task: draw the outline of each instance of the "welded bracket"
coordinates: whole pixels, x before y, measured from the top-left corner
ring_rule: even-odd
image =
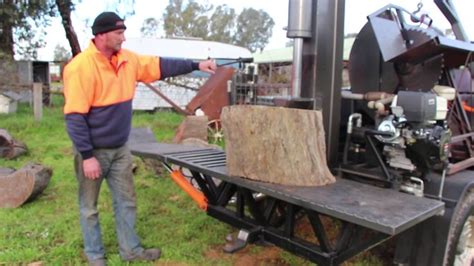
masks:
[[[249,243],[251,243],[257,240],[258,236],[261,232],[261,229],[257,228],[258,229],[248,230],[242,229],[239,231],[236,239],[232,240],[224,246],[223,251],[227,253],[233,253],[238,251],[242,249]]]
[[[242,249],[247,245],[250,233],[249,231],[242,229],[241,229],[238,234],[236,239],[226,244],[223,249],[225,253],[233,253],[238,251]]]

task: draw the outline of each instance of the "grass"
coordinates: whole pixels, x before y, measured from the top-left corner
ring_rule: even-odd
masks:
[[[44,108],[42,122],[35,122],[32,113],[32,109],[27,105],[20,105],[16,114],[0,115],[0,128],[6,129],[14,138],[25,143],[29,150],[28,154],[13,160],[0,159],[0,166],[19,169],[28,162],[36,162],[53,169],[53,176],[47,188],[39,198],[16,209],[0,209],[0,265],[21,264],[41,261],[47,265],[76,265],[85,263],[85,258],[82,252],[82,239],[78,222],[77,187],[73,169],[71,143],[65,130],[61,109],[62,103],[61,98],[55,96],[52,107]],[[142,160],[135,158],[138,169],[135,179],[138,202],[138,213],[137,230],[145,246],[159,246],[164,248],[163,261],[191,264],[205,264],[205,259],[203,255],[208,247],[219,244],[231,228],[203,214],[169,178],[156,177],[151,169],[147,168]],[[104,184],[101,192],[99,207],[103,238],[110,264],[121,265],[118,253],[110,192]],[[156,137],[162,141],[170,141],[182,117],[172,112],[149,113],[141,112],[134,115],[133,126],[147,126],[156,129]]]
[[[0,265],[23,265],[34,262],[41,262],[45,265],[82,265],[87,262],[82,250],[82,240],[78,218],[77,187],[73,169],[71,143],[66,133],[62,112],[62,97],[54,95],[51,107],[44,108],[42,122],[34,121],[31,107],[21,103],[16,114],[0,115],[0,128],[6,129],[14,138],[25,143],[29,149],[29,153],[14,160],[0,159],[0,167],[20,168],[29,162],[36,162],[53,169],[53,176],[46,190],[34,201],[15,209],[0,209]],[[225,236],[237,230],[206,215],[165,174],[157,176],[152,168],[140,158],[134,158],[138,167],[135,177],[138,205],[137,230],[142,239],[142,244],[147,247],[161,247],[164,253],[158,264],[183,265],[236,265],[243,256],[263,256],[268,249],[250,245],[242,252],[231,255],[222,252]],[[99,206],[102,234],[110,265],[129,265],[122,262],[118,254],[118,247],[116,238],[110,191],[105,184],[100,194]],[[133,117],[133,127],[151,127],[159,141],[170,142],[183,117],[175,113],[166,111],[154,113],[136,112]],[[279,265],[310,265],[306,261],[287,252],[278,249]],[[379,265],[380,261],[363,255],[360,260],[356,260],[355,265]],[[276,264],[269,261],[261,260],[257,265]],[[153,265],[150,263],[134,263],[134,265]]]

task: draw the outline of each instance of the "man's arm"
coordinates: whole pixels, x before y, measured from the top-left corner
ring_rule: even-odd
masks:
[[[161,75],[160,79],[162,80],[168,77],[172,77],[180,75],[189,73],[195,70],[200,70],[207,73],[214,74],[216,69],[216,65],[214,60],[207,60],[199,62],[195,62],[191,60],[187,60],[166,58],[160,58],[160,69]]]
[[[65,103],[64,112],[67,131],[77,151],[81,154],[83,161],[83,171],[86,178],[95,179],[99,177],[101,173],[101,169],[99,164],[95,157],[93,157],[93,148],[90,137],[90,130],[87,121],[87,113],[90,108],[91,97],[93,97],[93,92],[91,91],[84,90],[85,87],[92,88],[93,86],[93,82],[92,78],[87,71],[82,71],[75,66],[67,66],[64,72],[64,89]]]

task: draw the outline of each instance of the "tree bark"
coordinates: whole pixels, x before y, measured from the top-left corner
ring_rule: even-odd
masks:
[[[0,26],[1,31],[0,34],[0,61],[6,60],[10,61],[14,61],[14,51],[13,32],[14,18],[11,16],[15,13],[15,8],[13,0],[3,0],[0,9],[0,15],[1,19]]]
[[[78,39],[73,26],[71,18],[71,10],[73,9],[74,5],[70,0],[56,0],[56,4],[59,12],[61,16],[64,29],[66,33],[66,38],[67,38],[71,48],[71,52],[73,56],[73,57],[80,53],[82,51],[81,50]]]
[[[208,117],[206,116],[187,116],[183,122],[181,123],[176,132],[175,136],[173,140],[174,143],[180,143],[184,140],[188,138],[196,138],[206,142],[208,142],[208,133],[207,129]]]
[[[2,129],[0,129],[0,157],[2,157],[8,159],[13,159],[27,152],[27,148],[25,144],[21,142],[14,139],[6,130]]]
[[[7,175],[0,175],[0,208],[17,208],[26,202],[31,201],[41,194],[48,185],[52,175],[52,170],[37,164],[28,164],[19,170]]]
[[[221,119],[224,131],[228,173],[232,176],[240,176],[255,180],[285,185],[306,186],[321,186],[335,182],[335,178],[328,169],[326,159],[324,130],[321,111],[306,110],[275,107],[238,105],[223,108]]]

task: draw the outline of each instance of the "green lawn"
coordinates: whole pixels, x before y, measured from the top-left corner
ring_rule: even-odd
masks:
[[[25,143],[29,149],[29,153],[14,160],[5,160],[0,158],[0,167],[12,167],[17,169],[30,162],[36,162],[53,169],[53,175],[48,187],[37,199],[16,209],[0,209],[0,265],[24,265],[34,262],[41,262],[45,265],[78,265],[85,264],[86,260],[82,250],[82,241],[78,218],[77,190],[72,161],[71,143],[65,131],[62,109],[62,98],[57,95],[53,98],[52,106],[44,108],[42,122],[34,122],[32,108],[25,104],[20,105],[16,114],[0,115],[0,128],[6,129],[13,137]],[[253,265],[309,265],[307,261],[274,247],[266,248],[251,245],[242,251],[232,255],[222,253],[226,234],[237,232],[233,228],[208,216],[198,208],[189,197],[176,186],[166,174],[158,176],[151,164],[138,158],[134,158],[138,167],[135,178],[138,201],[138,214],[137,229],[145,247],[161,247],[164,253],[157,264],[182,265],[243,265],[253,261]],[[133,119],[133,127],[151,127],[159,141],[170,142],[178,125],[182,120],[181,116],[172,112],[158,112],[154,113],[136,112]],[[128,265],[120,261],[115,234],[115,229],[110,194],[104,182],[101,193],[99,204],[102,233],[110,265]],[[379,265],[379,261],[364,254],[353,262],[357,265]],[[151,263],[136,263],[133,265],[154,265]],[[269,259],[269,252],[277,253]],[[276,264],[274,257],[279,258]]]

